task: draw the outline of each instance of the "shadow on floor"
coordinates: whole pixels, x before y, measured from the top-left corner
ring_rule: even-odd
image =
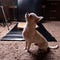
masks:
[[[33,53],[35,52],[28,52],[31,53],[29,54],[33,56],[31,57],[35,59],[32,60],[54,60],[52,59],[53,55],[51,58],[51,55],[55,54],[51,51],[47,53],[41,53],[41,51],[36,51],[38,52]]]

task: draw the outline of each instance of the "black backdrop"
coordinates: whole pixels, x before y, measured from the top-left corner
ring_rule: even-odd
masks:
[[[27,12],[31,13],[29,12],[33,12],[37,14],[38,15],[42,15],[41,7],[42,1],[43,0],[18,0],[17,4],[18,10],[18,20],[23,21],[25,21],[24,18],[25,13]]]

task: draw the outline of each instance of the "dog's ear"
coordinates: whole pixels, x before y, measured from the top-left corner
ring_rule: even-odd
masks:
[[[40,16],[36,19],[38,19],[38,22],[43,19],[43,16]]]
[[[43,16],[39,16],[38,19],[41,20],[43,19]]]
[[[40,17],[37,17],[36,22],[38,22],[44,18],[42,16],[38,16]]]

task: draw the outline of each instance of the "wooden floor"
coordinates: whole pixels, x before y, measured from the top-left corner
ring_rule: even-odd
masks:
[[[42,54],[44,55],[39,54],[38,49],[38,47],[32,44],[30,51],[32,52],[28,53],[30,52],[26,52],[25,48],[24,50],[25,45],[25,41],[0,41],[0,60],[60,60],[60,21],[50,21],[43,23],[43,24],[47,30],[51,33],[53,37],[56,37],[54,38],[58,41],[56,42],[49,42],[48,41],[49,45],[54,45],[58,44],[59,46],[59,48],[57,49],[51,49],[51,51],[47,54]],[[7,35],[5,34],[7,33],[14,27],[16,23],[13,24],[13,22],[10,26],[10,30],[7,29],[7,27],[4,27],[0,26],[0,40],[3,36]]]

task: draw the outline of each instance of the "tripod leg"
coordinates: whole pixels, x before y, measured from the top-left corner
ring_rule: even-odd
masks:
[[[6,16],[4,11],[3,6],[1,6],[3,15],[5,20],[6,25],[9,31],[9,28]]]

